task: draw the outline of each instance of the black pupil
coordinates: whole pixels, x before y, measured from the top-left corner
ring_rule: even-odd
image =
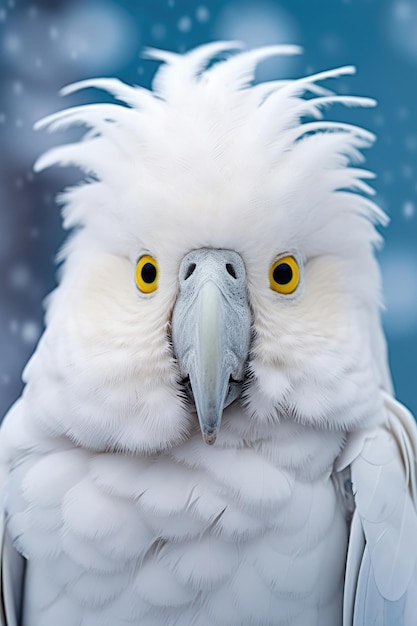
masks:
[[[281,285],[289,284],[293,277],[293,273],[292,269],[289,264],[285,263],[281,263],[276,266],[273,272],[273,278],[275,282]]]
[[[156,278],[157,272],[156,268],[153,264],[148,262],[149,263],[145,263],[141,271],[141,276],[143,280],[145,283],[150,284],[154,282]]]

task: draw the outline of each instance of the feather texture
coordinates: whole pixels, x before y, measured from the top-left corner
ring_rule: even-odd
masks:
[[[410,539],[417,534],[417,517],[414,487],[416,470],[415,446],[417,441],[417,429],[413,420],[404,407],[394,400],[389,394],[385,394],[385,404],[387,411],[386,427],[362,435],[362,445],[359,453],[351,462],[352,481],[357,509],[351,531],[345,592],[344,626],[361,626],[367,624],[374,624],[410,626],[415,620],[407,606],[413,603],[412,596],[415,586],[417,552],[416,543]],[[353,445],[357,450],[357,438]],[[354,606],[354,617],[352,622],[352,610]]]
[[[351,65],[300,78],[253,85],[257,63],[275,55],[300,53],[297,46],[269,46],[244,52],[236,42],[213,42],[184,54],[149,49],[145,56],[161,62],[150,91],[109,78],[83,80],[62,90],[63,96],[91,87],[109,92],[118,102],[76,106],[49,116],[35,127],[55,131],[79,124],[87,128],[83,141],[54,148],[36,162],[36,171],[55,165],[77,165],[88,179],[60,195],[65,228],[76,230],[61,252],[61,283],[48,300],[46,330],[24,373],[25,392],[5,418],[0,433],[4,523],[2,530],[2,626],[163,626],[367,626],[371,623],[406,626],[414,624],[417,592],[416,429],[412,416],[393,398],[380,315],[380,276],[373,249],[382,240],[375,227],[388,219],[372,199],[371,174],[363,167],[363,151],[373,143],[375,135],[360,127],[323,118],[328,105],[373,107],[373,99],[335,94],[320,82],[355,73]],[[174,321],[182,283],[197,276],[179,274],[184,259],[210,248],[212,254],[231,251],[241,259],[244,301],[251,324],[250,350],[241,368],[243,393],[224,409],[215,448],[204,445],[175,342]],[[300,278],[291,294],[274,289],[276,263],[291,256]],[[154,291],[141,291],[137,264],[145,255],[154,258],[157,278]],[[234,270],[221,262],[231,285]]]

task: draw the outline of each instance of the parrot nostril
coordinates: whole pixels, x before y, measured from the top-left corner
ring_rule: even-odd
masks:
[[[231,275],[235,280],[236,278],[236,273],[234,268],[232,264],[228,263],[226,265],[226,269],[230,276]]]
[[[184,277],[184,280],[187,280],[193,273],[196,267],[196,265],[195,263],[191,263],[188,267]]]

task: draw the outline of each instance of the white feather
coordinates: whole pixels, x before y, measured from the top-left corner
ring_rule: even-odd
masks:
[[[191,587],[180,583],[169,569],[164,565],[162,561],[148,561],[141,567],[134,580],[134,588],[140,597],[155,607],[168,607],[173,608],[183,606],[187,606],[195,600],[198,592]]]
[[[77,106],[47,117],[35,127],[56,130],[80,124],[87,128],[83,141],[53,149],[35,164],[37,171],[56,164],[80,166],[88,181],[61,194],[65,227],[77,229],[59,257],[63,264],[59,286],[48,300],[47,329],[24,373],[25,393],[7,415],[0,432],[0,450],[6,518],[2,557],[3,626],[16,626],[19,594],[24,585],[23,626],[134,626],[254,626],[353,625],[384,619],[402,626],[412,625],[416,588],[416,429],[412,416],[389,396],[391,386],[380,316],[380,279],[373,248],[382,240],[375,227],[388,219],[372,200],[371,173],[359,166],[375,135],[354,125],[321,119],[327,105],[374,106],[373,99],[335,95],[318,83],[355,72],[350,66],[296,79],[252,85],[257,64],[270,56],[299,53],[297,46],[272,46],[231,54],[240,47],[234,42],[214,42],[183,55],[151,50],[147,55],[162,62],[149,91],[110,79],[88,79],[63,89],[63,95],[92,87],[107,91],[124,104],[105,103]],[[245,265],[253,335],[243,395],[225,410],[215,449],[204,445],[197,430],[196,415],[184,392],[171,341],[171,316],[178,292],[178,268],[186,253],[204,247],[236,251]],[[289,298],[270,289],[271,263],[292,254],[300,265],[300,285]],[[154,255],[160,268],[156,293],[141,296],[135,286],[135,263],[144,254]],[[12,570],[22,557],[28,559],[24,581],[16,581]],[[346,480],[351,471],[355,504]],[[349,550],[346,540],[353,511]]]
[[[0,597],[1,601],[0,620],[1,626],[19,626],[21,617],[21,606],[23,594],[22,581],[25,564],[23,557],[13,548],[10,536],[6,532],[5,526],[4,511],[1,515],[0,529],[1,545],[1,580]],[[45,590],[42,594],[50,593],[50,590]]]
[[[407,600],[415,585],[414,581],[417,559],[417,547],[413,538],[417,533],[417,515],[414,494],[416,463],[414,451],[417,440],[417,428],[404,408],[385,393],[385,403],[388,419],[385,427],[369,433],[362,434],[362,445],[358,456],[351,461],[352,481],[357,509],[351,531],[345,593],[344,626],[360,626],[370,623],[410,625],[414,622],[405,617]],[[359,518],[363,530],[365,544],[358,526]],[[352,608],[355,616],[352,623]],[[363,558],[359,568],[359,557]],[[359,450],[355,442],[354,449]]]
[[[198,590],[217,589],[223,583],[230,579],[239,563],[239,551],[237,543],[233,542],[226,543],[220,539],[207,534],[189,543],[186,551],[182,543],[172,544],[167,544],[161,549],[159,560],[162,566],[172,571],[177,579],[186,586]]]
[[[297,55],[302,53],[302,49],[298,46],[292,45],[271,45],[248,51],[245,51],[233,57],[226,63],[217,64],[208,70],[207,75],[207,79],[213,86],[220,87],[226,84],[230,84],[235,89],[242,89],[248,86],[253,79],[256,66],[259,62],[272,56],[278,56]]]
[[[133,88],[119,80],[111,78],[96,78],[76,82],[61,89],[60,95],[66,96],[87,88],[94,88],[103,90],[109,93],[119,100],[127,104],[132,107],[140,109],[146,109],[157,106],[157,102],[152,92],[141,87],[136,86]]]
[[[353,626],[353,619],[356,597],[358,586],[358,579],[365,546],[365,540],[362,527],[359,516],[357,511],[355,511],[351,522],[350,531],[349,543],[347,555],[344,587],[343,610],[343,626]]]
[[[243,44],[233,41],[219,41],[200,46],[190,51],[186,56],[162,50],[151,48],[146,48],[143,53],[144,58],[155,59],[164,62],[165,65],[160,68],[153,80],[152,87],[155,93],[164,98],[174,98],[174,95],[199,76],[200,72],[209,64],[214,57],[241,48]]]

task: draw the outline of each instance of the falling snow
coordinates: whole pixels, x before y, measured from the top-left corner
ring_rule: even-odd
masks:
[[[403,204],[402,211],[403,215],[406,219],[410,219],[414,217],[415,211],[415,206],[413,202],[411,201],[407,201]]]
[[[158,41],[162,41],[166,37],[167,31],[166,26],[162,23],[156,23],[152,26],[151,31],[151,33],[152,37]]]
[[[59,35],[59,31],[57,27],[55,26],[51,26],[49,30],[49,35],[52,40],[57,40]]]
[[[24,265],[20,264],[13,267],[9,275],[9,281],[11,285],[14,289],[19,290],[26,288],[28,286],[30,279],[30,272],[28,267]]]
[[[404,249],[394,251],[385,257],[382,264],[386,309],[384,315],[386,327],[393,336],[405,336],[411,332],[417,326],[417,257],[414,250]],[[401,280],[397,279],[401,276]]]
[[[413,0],[397,0],[391,2],[386,18],[387,19],[386,28],[390,42],[397,51],[410,62],[417,63],[417,39],[416,35],[417,29],[417,3]]]
[[[410,164],[406,163],[402,166],[401,170],[402,176],[406,179],[412,179],[413,177],[414,172],[413,168]]]
[[[178,28],[182,33],[186,33],[190,31],[192,27],[192,21],[190,17],[186,15],[180,18],[178,22]]]
[[[205,6],[198,6],[196,10],[196,20],[201,23],[205,23],[209,21],[210,17],[210,13],[209,9]]]
[[[21,331],[21,337],[24,343],[34,345],[39,338],[41,331],[40,325],[36,322],[31,320],[32,321],[25,321],[22,326]]]
[[[21,50],[21,41],[19,37],[12,33],[6,35],[4,42],[4,48],[6,52],[11,55],[17,55]]]
[[[411,134],[406,137],[404,141],[404,145],[407,151],[413,152],[417,152],[417,135]]]

